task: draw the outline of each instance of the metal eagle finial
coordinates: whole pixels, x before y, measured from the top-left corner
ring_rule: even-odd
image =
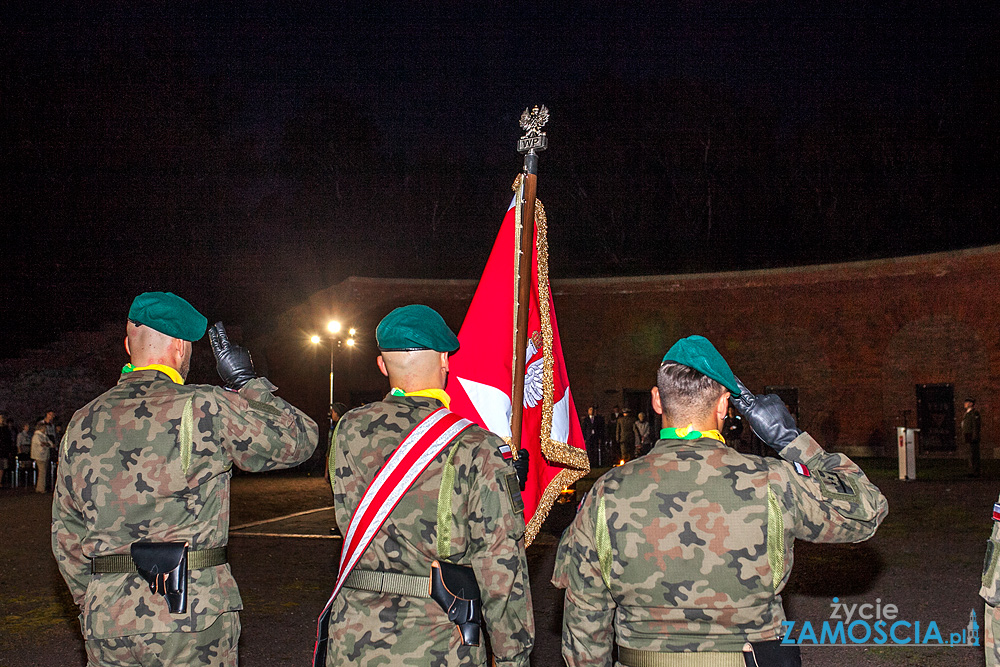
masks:
[[[538,136],[542,127],[548,122],[549,116],[549,112],[546,106],[542,105],[540,108],[536,105],[532,110],[526,107],[520,118],[520,125],[526,132],[526,137]]]
[[[545,133],[541,132],[541,128],[549,121],[549,111],[545,105],[540,107],[536,105],[533,109],[526,108],[520,118],[520,125],[527,133],[518,140],[518,151],[522,153],[529,153],[533,155],[537,151],[547,149],[547,138]]]

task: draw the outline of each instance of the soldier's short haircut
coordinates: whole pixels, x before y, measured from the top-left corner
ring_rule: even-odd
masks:
[[[687,366],[673,362],[664,362],[658,370],[657,383],[662,408],[669,423],[679,427],[699,420],[714,408],[715,402],[726,390],[721,384],[698,371]]]

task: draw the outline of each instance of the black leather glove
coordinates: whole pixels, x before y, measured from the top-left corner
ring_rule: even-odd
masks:
[[[519,483],[520,490],[523,491],[525,490],[529,466],[529,453],[527,449],[521,448],[518,452],[518,458],[512,462],[515,469]]]
[[[763,441],[779,452],[803,432],[796,426],[794,419],[780,397],[774,394],[754,396],[737,377],[737,385],[741,391],[741,395],[730,398],[738,411],[746,418],[754,433]]]
[[[222,322],[216,322],[208,331],[213,352],[217,361],[217,371],[228,389],[239,390],[251,380],[257,377],[249,351],[243,347],[230,342]]]

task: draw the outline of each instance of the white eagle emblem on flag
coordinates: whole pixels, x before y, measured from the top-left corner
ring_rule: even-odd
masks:
[[[525,408],[534,408],[543,398],[543,384],[544,356],[541,352],[542,344],[542,337],[540,331],[535,331],[527,342],[525,359],[526,358],[523,404]]]

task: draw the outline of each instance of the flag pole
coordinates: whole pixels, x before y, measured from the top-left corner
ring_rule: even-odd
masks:
[[[538,166],[538,152],[547,149],[547,135],[540,131],[549,119],[548,109],[544,105],[523,111],[519,123],[527,133],[518,140],[518,151],[524,155],[521,186],[519,190],[519,229],[515,229],[515,235],[519,240],[517,246],[517,290],[515,308],[515,342],[514,349],[511,426],[511,450],[516,459],[521,446],[525,368],[531,286],[531,263],[533,254],[535,227],[535,208]]]

